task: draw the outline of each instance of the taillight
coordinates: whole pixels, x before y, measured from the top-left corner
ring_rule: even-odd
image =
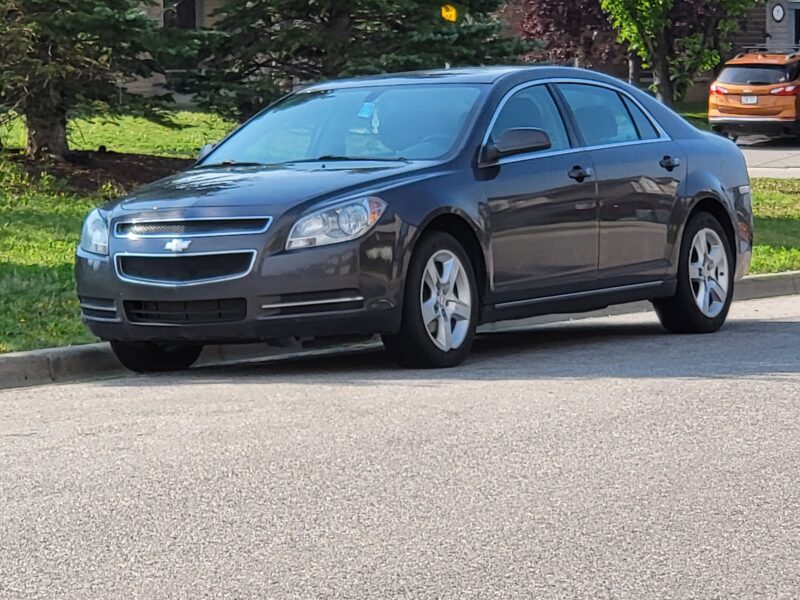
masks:
[[[710,88],[710,93],[713,95],[728,95],[729,93],[728,89],[721,86],[717,84],[712,84]]]
[[[772,89],[770,92],[770,94],[778,96],[796,96],[800,90],[797,85],[790,85]]]

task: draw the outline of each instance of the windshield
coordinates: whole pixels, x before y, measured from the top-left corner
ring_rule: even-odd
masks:
[[[739,85],[771,85],[789,82],[797,79],[797,71],[795,66],[788,67],[784,66],[767,66],[759,64],[760,65],[742,65],[726,67],[719,76],[718,82]]]
[[[329,160],[373,159],[378,160],[426,160],[438,158],[448,153],[459,139],[484,88],[477,85],[443,84],[366,87],[300,92],[292,95],[257,116],[226,140],[201,162],[200,166],[236,163],[274,164],[322,159]]]

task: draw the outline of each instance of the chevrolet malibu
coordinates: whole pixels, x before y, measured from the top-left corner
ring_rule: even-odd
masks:
[[[718,330],[726,320],[736,280],[748,271],[752,246],[751,195],[743,156],[731,141],[698,130],[646,94],[615,79],[588,71],[556,67],[453,69],[313,84],[279,100],[204,153],[193,167],[90,212],[85,222],[77,255],[77,286],[83,319],[96,336],[109,341],[122,364],[139,372],[190,368],[206,344],[379,333],[386,348],[402,366],[451,368],[467,358],[479,324],[545,314],[585,311],[637,300],[651,300],[663,326],[673,333],[708,333]]]

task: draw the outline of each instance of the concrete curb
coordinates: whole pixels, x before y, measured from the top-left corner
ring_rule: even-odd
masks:
[[[91,344],[0,355],[0,389],[4,389],[83,380],[116,377],[129,373],[119,364],[107,343]],[[198,362],[198,366],[217,366],[229,364],[302,356],[315,356],[345,350],[356,350],[376,347],[375,341],[340,340],[311,346],[295,345],[284,347],[278,347],[262,344],[211,346],[206,349]],[[800,294],[800,271],[786,273],[751,276],[736,284],[735,300],[746,300]],[[480,332],[485,333],[499,332],[570,320],[645,312],[651,310],[649,302],[637,302],[592,312],[572,315],[551,315],[518,321],[501,322],[481,327]]]

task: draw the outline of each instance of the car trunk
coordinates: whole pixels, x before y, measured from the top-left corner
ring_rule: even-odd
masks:
[[[770,117],[785,116],[787,111],[793,114],[797,99],[797,88],[793,87],[798,77],[797,65],[774,65],[756,63],[732,65],[724,68],[714,87],[725,89],[728,93],[717,93],[713,95],[713,102],[720,113],[735,116]]]

